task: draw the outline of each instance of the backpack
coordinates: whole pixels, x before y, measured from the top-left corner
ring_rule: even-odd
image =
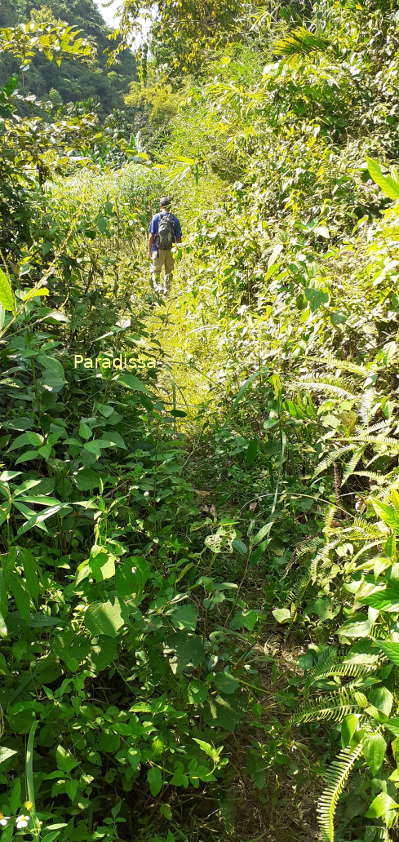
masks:
[[[171,249],[174,239],[174,230],[172,214],[169,212],[160,214],[159,223],[157,239],[157,247],[163,250],[167,250]]]

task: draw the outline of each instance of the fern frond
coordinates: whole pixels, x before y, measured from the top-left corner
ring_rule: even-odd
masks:
[[[354,450],[355,445],[351,443],[340,448],[334,451],[324,458],[315,471],[313,476],[316,476],[329,468],[332,464],[343,456],[350,451]]]
[[[350,460],[345,469],[345,471],[341,483],[341,487],[354,473],[356,468],[364,453],[365,447],[363,446],[354,451]]]
[[[343,378],[330,377],[316,378],[314,377],[309,379],[305,378],[299,381],[294,381],[293,385],[297,388],[302,389],[309,389],[319,391],[324,391],[329,392],[354,399],[354,400],[358,401],[362,398],[357,392],[354,385],[350,381]]]
[[[327,542],[322,548],[315,558],[312,564],[312,568],[315,572],[315,577],[314,575],[313,581],[315,581],[318,570],[320,564],[323,566],[330,562],[330,558],[329,553],[334,550],[342,543],[342,535],[338,539]]]
[[[399,451],[399,440],[391,437],[376,437],[365,435],[357,435],[359,436],[354,435],[350,438],[352,442],[360,442],[364,444],[370,444],[376,447],[392,448],[395,453]]]
[[[372,416],[372,412],[373,404],[375,405],[375,394],[374,390],[366,389],[362,397],[362,398],[359,410],[359,414],[362,421],[365,426],[369,424]]]
[[[357,680],[366,676],[380,667],[380,659],[376,658],[368,663],[344,662],[340,662],[336,660],[331,660],[323,669],[323,665],[318,665],[308,676],[305,687],[308,688],[313,684],[331,677],[349,678]]]
[[[332,763],[327,773],[326,778],[327,785],[320,798],[318,804],[318,814],[319,824],[321,832],[322,842],[334,842],[334,818],[338,802],[352,769],[363,749],[363,745],[361,741],[356,747],[351,749],[343,748],[336,759]]]
[[[358,712],[362,710],[361,700],[357,691],[351,692],[351,688],[341,688],[334,692],[320,696],[305,704],[299,712],[293,715],[290,719],[291,725],[298,725],[313,721],[331,721],[340,722],[348,715],[354,712]]]
[[[377,523],[368,521],[360,516],[356,516],[351,525],[345,528],[339,527],[331,531],[332,534],[339,534],[346,539],[352,541],[377,540],[382,541],[387,534],[383,534],[379,528]]]
[[[300,578],[293,588],[289,592],[286,601],[290,603],[299,604],[305,592],[312,581],[311,576],[308,569]]]
[[[296,546],[286,567],[284,573],[282,577],[284,579],[288,574],[291,570],[294,564],[298,562],[305,554],[314,552],[323,543],[321,538],[317,537],[311,539],[307,538],[302,541]]]
[[[389,428],[389,424],[385,418],[383,421],[376,422],[374,425],[368,426],[366,431],[361,427],[355,430],[354,435],[356,435],[357,431],[360,435],[365,432],[369,435],[375,432],[377,432],[385,429],[387,432]]]
[[[354,471],[352,476],[364,477],[377,484],[378,485],[383,485],[388,477],[371,471]]]
[[[288,35],[281,39],[275,42],[273,51],[275,55],[289,57],[299,55],[306,55],[312,52],[325,52],[330,45],[328,39],[317,33],[312,33],[303,26],[294,30]]]
[[[369,376],[370,372],[366,367],[347,360],[341,360],[337,358],[327,354],[323,359],[323,365],[326,365],[326,367],[339,369],[345,371],[345,370],[353,373],[357,374],[365,379]]]
[[[317,555],[312,561],[309,570],[310,578],[313,583],[316,581],[318,570],[318,563],[319,559]]]

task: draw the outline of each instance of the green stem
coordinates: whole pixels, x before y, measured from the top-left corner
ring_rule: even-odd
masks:
[[[36,816],[34,779],[33,776],[33,755],[35,734],[38,726],[38,722],[34,721],[30,729],[29,734],[26,753],[26,781],[28,801],[33,805],[30,811],[33,824],[33,834],[36,839],[39,839],[40,833],[40,824]]]

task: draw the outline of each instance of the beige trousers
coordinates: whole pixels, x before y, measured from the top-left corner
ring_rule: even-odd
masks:
[[[151,272],[153,291],[168,294],[170,291],[174,268],[174,261],[171,250],[167,250],[159,249],[157,255],[152,260]],[[164,274],[163,285],[161,282],[161,272],[163,268]]]

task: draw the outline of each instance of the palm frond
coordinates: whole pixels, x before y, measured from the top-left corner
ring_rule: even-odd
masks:
[[[339,799],[354,765],[361,753],[363,748],[362,741],[353,749],[343,748],[331,765],[327,773],[326,778],[327,785],[320,798],[318,804],[318,815],[321,834],[322,842],[334,842],[334,819],[337,806]]]
[[[318,33],[311,32],[303,26],[291,31],[291,33],[275,42],[273,52],[276,55],[288,57],[300,55],[306,55],[312,52],[325,52],[330,45],[330,41]]]

